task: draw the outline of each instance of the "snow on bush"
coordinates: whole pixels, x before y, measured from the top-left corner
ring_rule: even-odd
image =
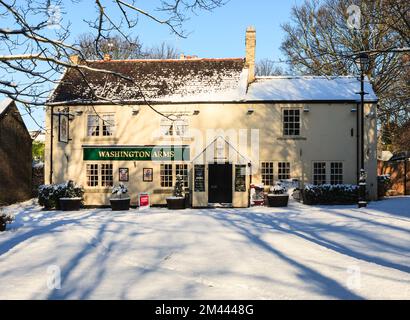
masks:
[[[38,198],[39,204],[47,209],[54,209],[52,208],[60,209],[59,198],[83,198],[84,190],[82,186],[76,184],[71,180],[61,184],[42,185],[39,187],[39,191]]]
[[[15,218],[14,215],[10,214],[11,213],[6,213],[0,212],[0,231],[4,231],[6,228],[6,224],[9,224],[13,222]]]
[[[317,204],[352,204],[357,202],[358,196],[358,188],[356,185],[344,184],[330,185],[332,184],[324,184],[320,185],[306,185],[303,190],[302,194],[303,198],[303,202],[310,205]]]
[[[181,175],[177,175],[176,180],[175,186],[174,187],[173,196],[179,198],[185,197],[184,196],[184,190],[183,192],[184,184],[183,179]]]
[[[115,197],[121,199],[123,195],[127,194],[128,192],[128,190],[124,183],[119,183],[119,185],[112,188],[112,193],[114,196]]]
[[[274,186],[270,188],[270,193],[273,194],[285,194],[287,191],[286,187],[285,187],[279,182],[277,182]]]

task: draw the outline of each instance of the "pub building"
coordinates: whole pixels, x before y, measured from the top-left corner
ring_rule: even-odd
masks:
[[[128,186],[131,204],[138,205],[138,193],[149,193],[151,205],[164,205],[173,191],[177,175],[181,175],[192,207],[205,207],[221,204],[236,207],[250,206],[250,184],[272,186],[279,180],[296,179],[302,187],[306,184],[356,184],[359,160],[357,111],[360,103],[360,83],[356,77],[286,76],[255,77],[256,31],[251,27],[246,30],[246,58],[233,58],[207,59],[181,55],[181,59],[151,60],[112,60],[107,54],[103,60],[80,61],[78,56],[71,56],[72,63],[89,66],[80,73],[74,68],[67,69],[46,105],[46,156],[45,167],[46,183],[61,183],[71,179],[85,187],[85,204],[92,206],[109,205],[112,187],[122,181]],[[376,152],[376,109],[377,99],[370,84],[366,82],[364,142],[365,167],[367,174],[367,189],[371,200],[376,198],[377,179]],[[95,72],[91,69],[103,69],[114,73]]]

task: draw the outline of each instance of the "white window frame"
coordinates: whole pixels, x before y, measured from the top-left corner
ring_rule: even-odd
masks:
[[[311,183],[315,185],[321,185],[316,183],[315,182],[315,176],[320,174],[315,174],[315,163],[324,163],[325,165],[325,179],[323,183],[320,184],[343,184],[344,182],[344,162],[342,161],[324,161],[318,160],[312,162],[312,170]],[[341,173],[333,173],[332,170],[332,165],[335,164],[341,164],[340,168],[337,169],[341,169]],[[341,176],[341,178],[340,183],[335,183],[334,179],[333,181],[333,176]]]
[[[336,185],[337,184],[343,184],[344,182],[344,167],[343,162],[339,161],[334,161],[330,162],[330,184]],[[337,166],[334,168],[332,168],[334,164],[335,165]]]
[[[187,117],[183,116],[178,116],[177,120],[172,120],[164,118],[163,117],[160,121],[160,135],[163,137],[188,137],[189,135],[189,121]]]
[[[114,181],[114,167],[112,163],[104,163],[100,165],[100,174],[101,186],[105,188],[113,187]],[[107,173],[110,171],[111,171],[111,175]],[[108,165],[108,169],[107,167]]]
[[[302,112],[301,108],[282,108],[282,124],[281,122],[282,128],[282,135],[285,137],[299,137],[301,136],[302,126]],[[298,122],[294,121],[285,121],[285,112],[287,111],[298,111],[299,115],[299,120]],[[290,134],[286,132],[286,130],[290,131],[289,127],[288,129],[285,128],[285,124],[290,124],[290,123],[294,125],[298,123],[298,134],[292,133],[294,134]],[[294,130],[296,130],[295,125],[293,129]],[[293,115],[294,118],[297,115]],[[290,116],[289,114],[288,117]]]
[[[113,112],[106,112],[102,113],[98,113],[98,114],[93,113],[87,114],[86,123],[86,136],[89,137],[113,137],[115,134],[116,130],[116,126],[115,113]],[[90,117],[94,117],[97,121],[93,123],[97,123],[97,125],[94,124],[92,127],[95,128],[98,133],[99,134],[93,135],[88,133],[90,133],[89,127],[90,129],[90,120],[89,122]],[[107,118],[108,117],[112,118],[112,121],[112,123],[110,123],[111,119],[110,120],[106,120],[103,118]],[[111,129],[111,133],[112,134],[105,134],[106,131],[110,132]],[[108,130],[103,130],[108,127],[109,128],[111,128]],[[104,124],[109,123],[109,127]]]
[[[291,179],[292,175],[291,174],[291,163],[288,161],[278,161],[277,164],[277,176],[278,180],[286,180]],[[281,177],[281,175],[286,175],[287,177],[288,178]],[[281,169],[281,164],[285,164],[285,167],[282,167]]]
[[[327,165],[326,161],[314,161],[312,165],[312,183],[315,185],[319,185],[326,184],[327,182]],[[322,178],[320,181],[322,183],[318,183],[315,181],[317,176]],[[324,169],[324,173],[323,171],[319,172],[315,172],[315,169],[322,170]],[[322,166],[324,165],[324,167],[321,167],[315,165],[319,164]],[[319,178],[317,179],[318,181],[319,179]],[[323,177],[324,175],[324,180]]]
[[[160,166],[160,184],[161,188],[172,188],[174,185],[174,167],[173,163],[161,163]],[[170,170],[169,167],[167,170],[166,166],[171,166]],[[169,175],[169,171],[171,172]]]
[[[99,185],[100,180],[99,173],[99,167],[100,167],[98,163],[87,163],[86,166],[86,183],[87,187],[92,188],[98,187]],[[96,182],[96,184],[94,185],[90,185],[91,182]],[[96,170],[96,175],[95,173]]]
[[[102,163],[88,162],[90,163],[86,163],[86,174],[85,172],[86,180],[86,184],[87,188],[110,188],[113,186],[114,182],[114,164],[112,163],[106,162]],[[89,171],[89,166],[97,166],[97,184],[93,186],[89,186],[89,176],[90,178]],[[111,171],[112,175],[107,175],[104,171],[104,176],[103,174],[103,170],[107,170],[102,168],[105,166],[111,166],[112,170]],[[102,178],[105,177],[111,177],[111,179],[109,180]],[[110,183],[108,184],[104,183],[104,181],[110,181]]]
[[[269,186],[274,184],[275,178],[275,169],[274,171],[275,166],[275,162],[273,161],[261,161],[260,163],[261,181],[264,185]],[[267,182],[271,182],[272,183],[267,183],[266,184],[267,180],[263,177],[267,175],[268,175],[270,176],[268,180],[272,180]],[[264,168],[264,164],[269,164],[269,166]],[[271,172],[265,171],[269,169]]]

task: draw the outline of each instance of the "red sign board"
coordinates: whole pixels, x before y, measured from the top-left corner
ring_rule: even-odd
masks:
[[[140,193],[139,196],[139,205],[140,209],[145,208],[149,208],[150,204],[149,199],[149,194],[147,193]]]

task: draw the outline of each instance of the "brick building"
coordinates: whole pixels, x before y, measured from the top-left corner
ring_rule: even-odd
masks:
[[[32,140],[14,101],[7,99],[0,102],[0,205],[26,200],[31,198],[32,168]]]

